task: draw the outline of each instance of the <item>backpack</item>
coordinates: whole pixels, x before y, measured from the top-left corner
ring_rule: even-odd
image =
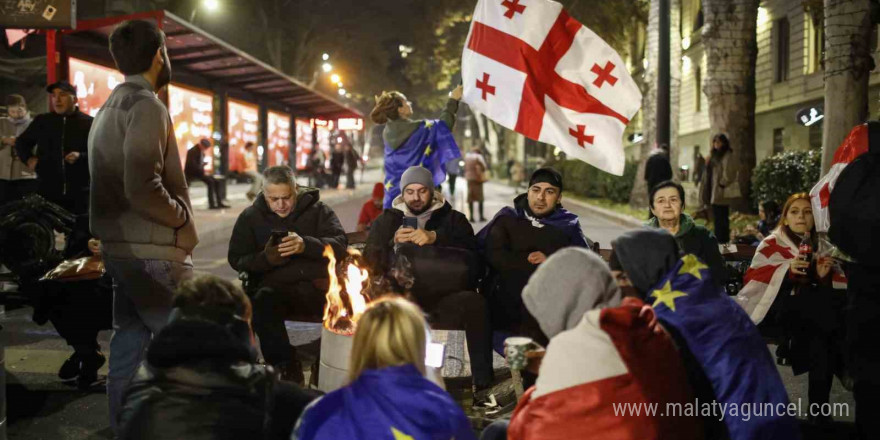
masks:
[[[832,191],[829,204],[830,226],[828,233],[831,240],[838,248],[862,264],[880,266],[880,191],[880,122],[872,121],[868,124],[868,152],[859,156],[843,169]]]

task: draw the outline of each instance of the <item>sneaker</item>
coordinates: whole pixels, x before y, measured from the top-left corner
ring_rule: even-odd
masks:
[[[63,380],[66,381],[75,379],[80,373],[80,359],[77,353],[75,351],[62,365],[58,373],[58,377]]]
[[[95,352],[81,357],[80,371],[77,380],[77,384],[80,389],[84,389],[89,387],[97,381],[97,371],[105,364],[106,360],[105,356],[99,351],[95,351]]]
[[[280,364],[274,368],[279,372],[281,380],[292,382],[303,388],[305,384],[305,379],[302,364],[298,359],[293,359],[292,361]]]

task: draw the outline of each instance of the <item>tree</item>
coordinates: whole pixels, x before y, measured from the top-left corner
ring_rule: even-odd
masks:
[[[659,1],[652,0],[649,7],[645,58],[647,62],[643,78],[641,111],[643,140],[640,146],[639,163],[630,196],[630,205],[634,207],[643,207],[648,205],[648,190],[644,175],[646,162],[652,150],[657,144],[656,135],[657,68],[659,55],[659,40],[658,36],[659,16]],[[678,133],[678,116],[679,93],[681,81],[681,57],[680,12],[681,0],[670,0],[670,114],[670,162],[675,169],[678,162],[679,147],[676,141]]]
[[[824,76],[825,92],[823,130],[822,173],[828,172],[834,153],[854,126],[864,122],[868,115],[868,84],[870,72],[874,66],[869,47],[872,23],[871,0],[824,0],[825,48],[825,63]]]
[[[707,99],[711,133],[727,133],[734,156],[739,178],[740,188],[747,190],[756,161],[755,148],[755,71],[757,51],[756,23],[759,0],[702,0],[705,20],[702,30],[702,39],[707,59],[707,68],[703,87]],[[748,204],[744,200],[732,206],[737,210],[747,209]],[[742,197],[748,197],[745,190]]]

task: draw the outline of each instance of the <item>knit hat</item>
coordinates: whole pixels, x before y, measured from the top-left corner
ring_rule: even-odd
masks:
[[[20,95],[16,94],[11,94],[7,96],[6,103],[6,108],[13,107],[26,107],[26,101],[24,97]]]
[[[420,184],[428,188],[434,188],[433,175],[429,170],[420,166],[410,166],[403,174],[400,181],[400,188],[402,192],[406,187],[412,184]]]
[[[563,189],[563,182],[562,175],[556,170],[549,167],[537,169],[530,178],[529,185],[530,187],[537,183],[548,183],[553,186],[557,187],[561,192]]]

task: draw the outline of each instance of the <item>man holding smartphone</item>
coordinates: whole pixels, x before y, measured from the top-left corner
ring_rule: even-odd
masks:
[[[468,252],[476,254],[476,241],[472,226],[464,214],[453,209],[440,192],[435,190],[432,173],[424,167],[412,166],[403,173],[400,181],[401,195],[394,199],[391,208],[385,210],[372,224],[364,252],[364,256],[373,274],[391,279],[392,262],[404,247],[436,248],[437,252],[413,252],[413,267],[428,267],[427,272],[411,274],[417,277],[437,278],[442,265],[446,270],[449,265],[469,261],[464,257]],[[443,284],[431,280],[418,280],[412,293],[416,301],[428,313],[432,328],[465,329],[472,367],[474,384],[478,391],[490,389],[493,381],[491,342],[487,304],[485,298],[473,290],[473,286],[462,286],[441,292],[433,292],[427,296],[418,286]],[[455,248],[447,252],[442,248]]]
[[[297,359],[294,347],[290,345],[284,323],[284,319],[318,320],[322,317],[328,283],[327,260],[323,255],[326,246],[330,244],[338,260],[346,254],[347,241],[344,229],[332,209],[319,200],[319,192],[316,188],[298,187],[293,171],[288,166],[275,166],[264,170],[263,189],[252,205],[242,212],[235,224],[229,246],[228,260],[233,269],[246,275],[246,292],[253,299],[254,313],[254,329],[259,337],[261,350],[267,363],[276,367],[285,379],[302,384],[304,377],[301,363]]]

